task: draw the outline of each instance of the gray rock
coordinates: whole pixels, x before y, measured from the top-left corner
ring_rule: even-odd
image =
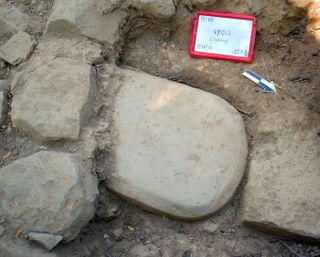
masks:
[[[37,231],[58,236],[62,236],[64,241],[69,241],[75,238],[84,226],[93,218],[95,211],[95,205],[98,192],[96,179],[89,171],[80,165],[80,157],[76,155],[66,153],[42,151],[27,157],[16,161],[0,169],[0,200],[1,204],[0,213],[0,217],[5,220],[4,226],[13,233],[20,229],[25,234]]]
[[[140,9],[146,14],[156,18],[165,19],[171,18],[175,13],[175,6],[172,0],[164,0],[160,1],[156,0],[136,0],[135,2],[135,6],[139,9]]]
[[[270,231],[276,234],[298,237],[310,238],[315,239],[320,241],[320,221],[319,217],[320,203],[319,187],[320,183],[320,138],[318,134],[320,130],[320,115],[312,114],[308,111],[291,103],[288,107],[277,113],[268,113],[260,117],[255,145],[252,155],[249,171],[248,182],[245,189],[244,200],[243,221],[247,224],[263,230]]]
[[[33,50],[36,45],[36,41],[28,34],[24,32],[20,31],[17,33],[7,41],[5,45],[3,45],[0,49],[0,58],[1,58],[12,65],[17,65],[27,60],[31,54]]]
[[[63,238],[61,235],[54,235],[46,233],[40,233],[30,232],[32,233],[28,233],[28,239],[33,241],[37,243],[49,251],[53,249]]]
[[[66,36],[75,35],[80,35],[105,43],[112,45],[117,42],[121,35],[121,28],[124,23],[127,16],[127,13],[121,10],[116,10],[112,12],[109,12],[111,7],[109,1],[97,0],[88,1],[86,0],[57,0],[54,5],[52,13],[48,21],[46,32],[48,34],[62,35]]]
[[[83,121],[83,108],[87,101],[90,92],[91,82],[91,71],[90,66],[67,58],[57,58],[38,68],[33,72],[28,75],[25,83],[21,89],[16,92],[13,98],[12,109],[11,114],[13,126],[29,133],[34,136],[44,140],[57,140],[64,139],[77,140],[79,137],[81,125]]]
[[[0,124],[1,126],[4,122],[6,118],[5,115],[7,109],[6,107],[7,103],[6,94],[2,91],[0,91]]]
[[[214,234],[217,230],[219,226],[219,225],[209,220],[209,221],[206,222],[202,224],[203,226],[203,231],[209,234]]]
[[[197,89],[145,74],[127,70],[123,70],[121,74],[122,86],[115,100],[114,119],[114,125],[117,135],[117,140],[114,144],[115,160],[115,168],[107,182],[108,187],[122,196],[151,210],[156,210],[178,218],[189,219],[197,219],[210,215],[227,203],[234,193],[243,175],[247,154],[247,145],[245,129],[241,116],[234,108],[221,98]]]
[[[15,28],[16,30],[20,30],[23,31],[27,29],[29,24],[30,18],[26,15],[24,14],[15,7],[13,6],[10,6],[6,7],[0,7],[0,24],[6,23],[8,25],[6,26],[11,26]],[[1,24],[0,26],[1,28]]]

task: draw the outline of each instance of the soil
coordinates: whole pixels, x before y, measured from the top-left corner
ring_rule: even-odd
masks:
[[[306,106],[312,112],[320,113],[320,75],[319,71],[320,51],[320,44],[305,32],[307,24],[306,15],[288,7],[295,15],[278,21],[277,27],[276,32],[267,26],[257,34],[253,64],[234,63],[223,61],[190,58],[187,51],[189,46],[190,20],[197,8],[218,11],[241,11],[237,1],[231,4],[217,3],[213,6],[199,6],[187,5],[181,2],[178,6],[176,15],[172,21],[162,24],[143,17],[138,18],[129,32],[124,38],[122,50],[114,56],[121,67],[131,67],[145,72],[189,85],[218,95],[225,99],[240,111],[244,119],[251,147],[254,146],[256,124],[255,119],[265,112],[276,112],[293,101]],[[119,257],[123,256],[202,257],[220,256],[247,257],[261,257],[320,256],[319,246],[269,235],[244,226],[240,221],[242,192],[246,181],[245,177],[232,200],[220,211],[207,220],[194,222],[179,221],[145,211],[122,200],[106,189],[103,179],[101,179],[98,209],[96,217],[73,242],[59,246],[54,250],[60,257]],[[10,118],[0,132],[0,156],[0,167],[12,161],[37,151],[42,144],[33,140],[23,133],[10,128]],[[53,2],[48,0],[48,4],[40,14],[32,9],[30,4],[22,5],[26,13],[31,15],[34,24],[30,31],[40,42],[46,21]],[[244,69],[250,69],[276,83],[278,92],[274,94],[265,94],[254,84],[242,76]],[[18,70],[8,67],[0,68],[0,80],[11,78]],[[97,154],[97,170],[105,170],[104,163],[98,160],[105,156]],[[217,230],[207,231],[212,224],[216,224]],[[104,71],[98,69],[98,75]],[[55,148],[54,144],[46,147]],[[12,96],[7,89],[8,97]],[[279,0],[273,2],[283,2]]]

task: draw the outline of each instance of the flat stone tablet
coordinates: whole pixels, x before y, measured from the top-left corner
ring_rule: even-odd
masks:
[[[108,180],[107,184],[110,189],[140,205],[147,209],[161,212],[177,218],[188,219],[198,219],[214,213],[231,199],[243,175],[247,154],[247,144],[244,124],[240,115],[232,106],[218,96],[180,84],[142,73],[123,70],[123,84],[115,100],[114,123],[118,138],[114,147],[116,162],[115,169]]]

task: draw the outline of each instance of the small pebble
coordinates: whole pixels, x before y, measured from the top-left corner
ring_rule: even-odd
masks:
[[[218,224],[215,223],[211,221],[204,223],[203,226],[203,231],[204,231],[209,234],[213,234],[217,231],[218,227]]]
[[[110,233],[111,237],[115,240],[117,241],[121,241],[122,239],[123,229],[121,228],[116,228],[118,229],[111,230]]]

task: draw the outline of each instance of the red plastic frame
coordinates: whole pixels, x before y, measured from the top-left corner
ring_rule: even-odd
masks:
[[[189,52],[190,56],[198,58],[207,58],[223,60],[228,60],[238,62],[243,62],[248,63],[252,62],[257,28],[256,22],[256,18],[252,16],[243,14],[226,13],[218,12],[198,11],[195,18],[191,20],[191,32]],[[229,55],[217,54],[207,53],[195,51],[195,45],[198,27],[199,15],[211,16],[214,17],[219,17],[236,19],[247,20],[251,20],[253,24],[250,42],[248,57],[242,57]]]

